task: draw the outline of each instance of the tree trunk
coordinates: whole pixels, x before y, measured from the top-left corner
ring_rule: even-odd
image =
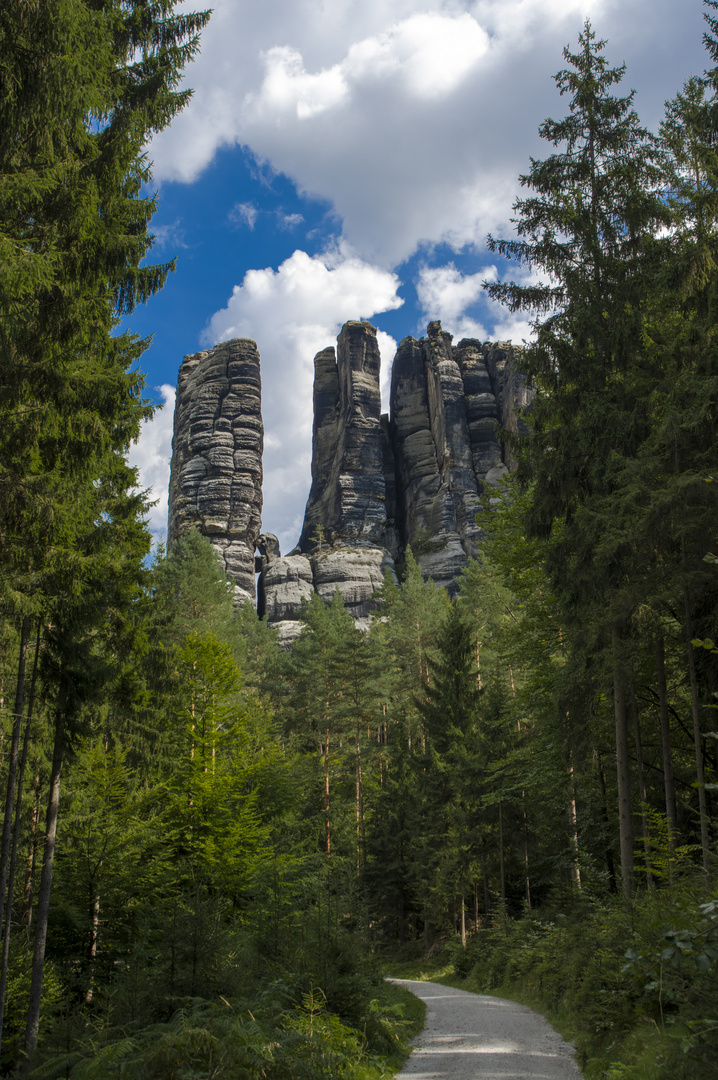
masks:
[[[525,799],[525,793],[522,791],[522,809],[523,821],[522,825],[523,833],[524,862],[525,870],[525,896],[527,907],[530,910],[532,906],[531,899],[529,865],[528,840],[527,815]]]
[[[598,761],[599,782],[602,798],[602,816],[606,833],[606,863],[609,881],[609,890],[612,894],[617,892],[617,886],[615,865],[612,848],[608,839],[609,833],[609,820],[607,798],[606,778],[603,766],[603,762],[599,754]]]
[[[466,949],[466,933],[465,900],[462,894],[461,901],[461,943],[463,948]]]
[[[571,760],[569,766],[570,788],[570,799],[568,805],[568,815],[572,849],[571,870],[571,879],[573,886],[580,891],[582,885],[579,858],[579,842],[577,824],[577,812],[575,792],[574,773],[573,764]]]
[[[357,719],[356,732],[356,805],[358,838],[360,846],[361,856],[361,864],[364,871],[366,871],[366,840],[362,773],[360,743],[360,735],[359,722]]]
[[[403,944],[405,937],[405,899],[403,882],[399,889],[397,905],[397,930],[399,943]]]
[[[491,906],[489,882],[487,869],[486,854],[485,850],[482,849],[482,855],[481,859],[482,863],[482,877],[484,901],[484,909],[487,920],[490,915]]]
[[[330,804],[329,771],[329,729],[327,726],[324,748],[324,798],[325,820],[325,846],[326,854],[329,856],[331,852],[331,839],[329,809]]]
[[[663,637],[659,634],[655,639],[657,671],[663,762],[665,804],[668,833],[669,880],[673,878],[675,851],[677,840],[677,821],[675,784],[672,760],[672,750],[665,666],[665,651]]]
[[[530,874],[529,869],[528,836],[527,820],[526,801],[525,791],[522,791],[522,826],[523,848],[525,875],[525,896],[527,908],[531,910]],[[512,669],[509,664],[509,670],[512,698],[515,698],[515,687]],[[517,722],[517,728],[519,739],[521,738],[521,724],[519,719]]]
[[[618,646],[619,640],[618,630],[614,630],[613,640],[614,648],[614,703],[617,779],[621,871],[623,896],[627,899],[632,898],[635,890],[633,864],[633,834],[631,808],[627,718],[623,675],[619,668]]]
[[[694,652],[692,642],[692,631],[689,604],[687,594],[685,598],[685,627],[691,694],[696,770],[700,820],[701,844],[703,868],[706,878],[710,880],[710,846],[709,823],[707,811],[703,757],[701,741],[700,716]]]
[[[651,861],[650,834],[647,811],[647,794],[643,764],[642,743],[640,729],[640,723],[634,687],[632,691],[632,714],[634,729],[636,753],[637,775],[641,805],[641,817],[645,867],[647,888],[652,891],[655,887],[655,880],[652,872]]]
[[[506,895],[505,884],[504,851],[502,801],[500,799],[498,804],[499,814],[499,845],[500,867],[500,880],[502,904],[502,919],[505,912]]]
[[[25,1057],[22,1071],[27,1071],[38,1041],[41,998],[47,933],[59,806],[61,775],[65,737],[65,694],[61,689],[55,717],[55,733],[46,824],[45,846],[39,892],[30,991],[24,1049]]]
[[[92,1001],[94,988],[97,948],[99,933],[100,911],[100,899],[99,895],[95,895],[90,906],[90,928],[88,950],[88,978],[87,989],[84,998],[85,1004],[89,1006]]]
[[[26,660],[30,626],[30,616],[25,616],[22,621],[12,736],[9,760],[5,808],[0,855],[0,928],[2,928],[5,911],[5,898],[8,879],[17,770],[17,762],[24,701]]]
[[[8,894],[3,941],[2,964],[0,975],[0,1061],[2,1054],[2,1044],[10,944],[13,900],[21,818],[23,785],[28,753],[34,704],[41,634],[41,623],[39,623],[36,643],[22,752],[17,782],[17,794],[8,879]]]
[[[32,920],[32,913],[34,894],[34,885],[37,850],[37,832],[39,823],[41,798],[40,777],[38,771],[33,778],[33,803],[30,813],[29,829],[30,837],[26,866],[23,899],[23,921],[25,925],[29,943],[29,937]],[[39,758],[34,763],[39,768]]]

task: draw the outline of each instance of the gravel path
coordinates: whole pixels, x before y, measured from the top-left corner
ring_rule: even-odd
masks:
[[[427,1003],[425,1026],[406,1065],[395,1079],[420,1078],[424,1080],[581,1080],[581,1073],[574,1059],[572,1047],[559,1036],[543,1017],[527,1007],[499,998],[462,991],[433,982],[393,979]]]

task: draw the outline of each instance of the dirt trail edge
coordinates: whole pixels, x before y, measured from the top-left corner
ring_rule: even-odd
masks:
[[[469,992],[426,981],[391,979],[425,1001],[427,1006],[425,1027],[415,1041],[411,1056],[396,1079],[420,1078],[424,1080],[581,1080],[582,1075],[573,1056],[573,1048],[557,1034],[544,1018],[529,1008],[504,999]]]

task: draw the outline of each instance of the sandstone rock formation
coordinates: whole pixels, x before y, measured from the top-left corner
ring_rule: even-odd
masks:
[[[259,609],[279,631],[283,641],[289,640],[300,631],[301,598],[315,592],[328,602],[338,588],[348,611],[360,622],[368,621],[374,592],[382,585],[385,569],[393,570],[398,547],[396,531],[387,517],[387,482],[384,469],[394,469],[388,430],[380,415],[380,359],[375,329],[368,322],[347,322],[339,335],[336,349],[325,349],[315,357],[312,483],[298,546],[291,554],[270,564],[259,580]]]
[[[355,542],[360,545],[383,546],[386,533],[386,501],[380,420],[381,406],[379,384],[380,358],[375,329],[367,322],[347,322],[339,334],[336,356],[333,348],[322,351],[315,358],[312,483],[298,546],[303,551],[315,550],[318,528],[328,544]]]
[[[314,590],[314,578],[312,566],[308,557],[300,554],[292,554],[275,560],[261,573],[258,597],[258,612],[261,617],[266,617],[269,624],[279,629],[282,640],[290,640],[300,632],[299,616],[303,599],[309,599]]]
[[[324,349],[315,358],[312,483],[298,546],[283,558],[275,535],[260,532],[262,427],[260,407],[259,357],[254,343],[242,338],[185,358],[180,371],[173,446],[169,539],[195,525],[215,543],[239,598],[255,598],[254,574],[259,573],[258,610],[287,642],[300,633],[301,600],[316,593],[328,602],[338,588],[346,607],[361,626],[366,624],[375,605],[373,594],[410,545],[425,575],[453,593],[457,576],[477,550],[481,532],[475,521],[482,493],[513,465],[497,429],[520,431],[520,411],[530,403],[531,391],[520,374],[520,354],[509,343],[487,344],[464,338],[456,347],[437,321],[429,324],[427,338],[405,338],[399,345],[392,371],[390,417],[380,413],[380,359],[375,329],[367,321],[344,324],[335,348]]]
[[[424,574],[453,593],[457,576],[477,550],[480,532],[475,520],[484,486],[494,484],[508,467],[506,446],[498,439],[497,425],[517,431],[517,408],[527,405],[531,395],[515,369],[514,351],[510,345],[485,345],[474,339],[464,339],[455,347],[438,322],[432,322],[426,339],[405,338],[399,345],[392,372],[391,393],[391,425],[397,476],[397,511],[402,549],[410,545]]]
[[[237,602],[249,599],[255,603],[255,550],[261,527],[263,428],[261,414],[260,360],[255,342],[246,339],[236,339],[221,344],[210,350],[186,356],[180,368],[175,408],[169,503],[168,544],[194,526],[210,539],[217,550],[227,575],[234,583]]]

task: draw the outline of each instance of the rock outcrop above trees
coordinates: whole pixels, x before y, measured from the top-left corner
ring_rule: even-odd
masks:
[[[168,544],[191,528],[196,528],[210,539],[219,554],[227,576],[233,581],[237,601],[256,600],[255,553],[261,530],[263,429],[261,413],[260,359],[256,344],[248,339],[234,339],[209,350],[186,356],[180,368],[175,408],[169,503]]]
[[[254,572],[259,573],[258,609],[287,641],[298,634],[302,599],[315,592],[329,601],[338,588],[347,609],[362,625],[374,608],[373,594],[410,545],[426,577],[454,592],[457,576],[477,549],[480,532],[475,520],[481,493],[513,465],[498,430],[519,431],[521,410],[529,404],[532,393],[520,373],[520,352],[507,343],[486,344],[466,338],[455,346],[437,321],[429,325],[426,339],[406,338],[400,343],[392,369],[390,415],[380,414],[380,359],[375,329],[367,322],[352,321],[343,326],[336,347],[323,350],[315,358],[312,482],[299,543],[288,556],[281,556],[276,536],[260,533],[262,425],[260,407],[259,355],[253,342],[241,339],[186,358],[181,368],[176,410],[170,494],[170,539],[195,525],[217,546],[240,599],[254,595]]]

